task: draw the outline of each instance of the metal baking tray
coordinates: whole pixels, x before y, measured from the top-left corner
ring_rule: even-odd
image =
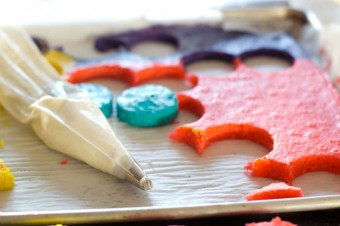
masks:
[[[174,219],[215,216],[268,213],[278,213],[340,208],[339,175],[323,172],[310,173],[299,177],[297,185],[304,187],[307,195],[303,198],[248,202],[243,200],[242,195],[274,181],[270,179],[242,177],[244,164],[250,159],[261,156],[267,151],[262,148],[243,141],[223,141],[209,148],[209,155],[199,158],[192,149],[184,145],[168,141],[166,135],[164,142],[159,139],[175,127],[163,127],[159,130],[147,130],[131,129],[114,119],[110,119],[120,138],[127,146],[138,161],[154,181],[155,187],[148,193],[143,192],[68,157],[48,149],[32,135],[30,129],[16,122],[9,116],[5,114],[0,119],[0,123],[10,122],[11,125],[0,131],[0,138],[5,140],[6,145],[1,154],[17,178],[14,190],[0,193],[0,225],[41,225],[61,223],[65,224],[139,221],[161,219]],[[320,24],[313,14],[286,7],[275,8],[231,9],[221,9],[222,20],[216,21],[221,27],[261,31],[286,31],[296,38],[319,63],[318,46],[310,43],[317,43],[319,34]],[[72,42],[85,34],[84,40],[88,41],[96,35],[113,29],[110,23],[92,25],[84,24],[40,26],[27,26],[28,31],[33,35],[45,37],[53,43],[60,44],[58,37],[67,39],[71,30],[79,35],[72,37]],[[190,121],[193,117],[182,112],[178,121]],[[61,166],[58,162],[67,159],[68,165]],[[240,157],[242,161],[233,165],[232,161]],[[218,179],[209,181],[213,175],[217,175]],[[110,86],[124,86],[118,82]],[[225,167],[221,172],[219,164]],[[149,20],[149,24],[158,22]],[[227,145],[228,151],[223,150]],[[223,164],[226,160],[229,165]],[[187,172],[185,167],[192,171]],[[173,159],[175,163],[169,163]],[[317,180],[318,186],[314,186]],[[239,155],[234,154],[241,151]],[[202,170],[199,175],[198,170]]]

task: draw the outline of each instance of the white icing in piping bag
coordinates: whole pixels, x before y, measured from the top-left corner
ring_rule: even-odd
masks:
[[[40,53],[27,33],[19,28],[6,27],[0,29],[0,102],[8,112],[21,122],[30,124],[36,133],[47,146],[86,163],[100,170],[132,183],[143,190],[148,190],[152,188],[152,183],[146,175],[116,136],[106,118],[97,107],[89,98],[86,93],[76,87],[60,79],[58,74]]]

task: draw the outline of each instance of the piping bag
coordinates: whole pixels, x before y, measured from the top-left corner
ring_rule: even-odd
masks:
[[[40,53],[28,34],[23,29],[15,27],[0,28],[0,102],[7,111],[21,123],[30,124],[33,129],[40,139],[50,148],[82,161],[93,167],[127,181],[144,190],[152,189],[152,182],[118,139],[108,121],[95,104],[89,98],[86,92],[81,90],[77,87],[62,80],[58,74]]]

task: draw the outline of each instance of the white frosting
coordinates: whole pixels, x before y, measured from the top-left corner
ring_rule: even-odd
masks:
[[[57,74],[41,56],[28,35],[22,30],[11,28],[0,30],[0,74],[0,100],[3,105],[15,118],[24,123],[29,123],[37,134],[48,147],[80,160],[96,168],[122,179],[126,179],[143,189],[151,189],[151,183],[145,174],[134,161],[126,149],[118,139],[105,117],[85,93],[59,79]]]

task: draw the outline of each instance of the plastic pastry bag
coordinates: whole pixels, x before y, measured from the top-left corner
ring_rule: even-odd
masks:
[[[88,98],[87,94],[76,87],[60,79],[57,73],[42,56],[32,41],[30,37],[24,30],[19,28],[8,27],[0,29],[0,102],[6,110],[20,122],[30,124],[35,132],[48,147],[80,160],[102,171],[131,182],[143,190],[149,190],[152,186],[151,182],[116,136],[106,118],[92,101]]]

